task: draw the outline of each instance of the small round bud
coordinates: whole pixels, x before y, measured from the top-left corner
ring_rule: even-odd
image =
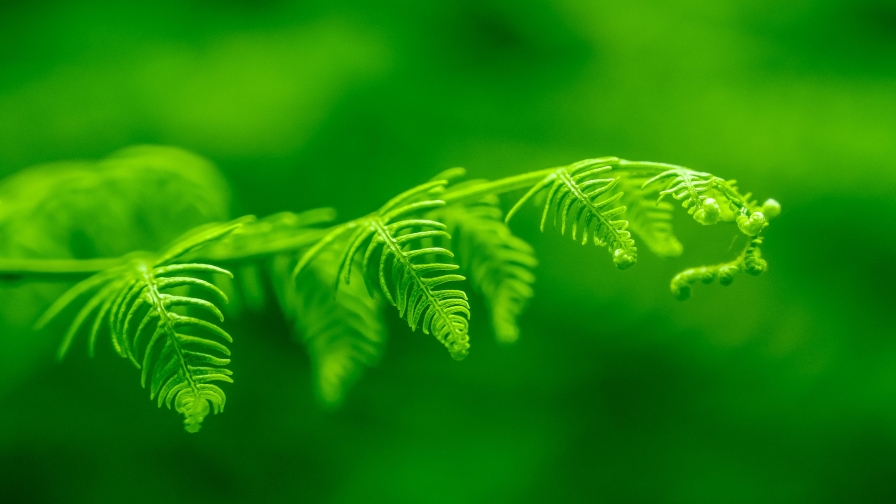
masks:
[[[686,283],[678,283],[673,280],[671,287],[671,291],[673,295],[678,300],[683,301],[689,299],[691,295],[691,287]]]
[[[624,270],[632,266],[636,263],[637,259],[636,253],[632,250],[618,249],[613,252],[613,260],[619,270]]]
[[[757,276],[763,274],[767,269],[767,263],[764,259],[755,257],[747,257],[744,261],[745,272],[753,276]]]
[[[468,356],[470,346],[468,340],[464,338],[464,340],[455,342],[449,347],[449,352],[454,360],[460,361],[464,359]]]
[[[721,213],[721,209],[718,203],[715,199],[710,197],[703,200],[698,210],[693,214],[696,221],[704,225],[709,225],[716,224],[719,220]]]
[[[714,281],[716,276],[716,271],[706,267],[702,267],[697,270],[697,275],[700,280],[703,284],[710,284]]]
[[[728,286],[732,284],[736,275],[739,271],[737,267],[729,265],[724,266],[720,267],[719,272],[719,283],[724,286]]]
[[[743,233],[749,236],[756,236],[768,224],[763,212],[756,211],[748,217],[745,215],[741,215],[737,217],[736,221],[739,228]]]
[[[773,199],[767,199],[762,206],[762,212],[769,221],[777,217],[781,212],[781,206],[779,202]]]

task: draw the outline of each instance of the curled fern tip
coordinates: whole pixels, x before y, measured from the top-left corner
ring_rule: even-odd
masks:
[[[694,219],[701,224],[706,225],[713,225],[718,223],[721,215],[721,209],[718,203],[714,198],[708,197],[699,204],[699,209],[694,212]]]
[[[613,260],[618,269],[623,270],[627,269],[635,264],[637,260],[636,248],[632,247],[631,249],[618,249],[613,252]]]
[[[751,214],[749,217],[745,215],[739,215],[736,219],[737,226],[743,233],[749,236],[756,236],[769,224],[763,212],[758,211]]]

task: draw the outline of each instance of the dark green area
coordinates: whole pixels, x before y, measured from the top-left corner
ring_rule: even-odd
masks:
[[[431,337],[412,333],[390,312],[391,338],[381,365],[365,374],[340,411],[325,412],[314,402],[307,359],[275,309],[227,320],[235,358],[226,414],[210,417],[199,435],[185,434],[179,417],[149,401],[133,369],[102,345],[96,359],[88,360],[81,341],[61,365],[53,360],[61,329],[32,333],[28,328],[63,285],[0,284],[0,502],[689,502],[896,502],[896,268],[892,265],[896,245],[896,6],[884,0],[679,2],[481,1],[300,2],[232,1],[7,2],[0,5],[0,173],[8,175],[30,165],[66,159],[98,159],[128,144],[176,144],[215,161],[232,188],[231,215],[335,206],[344,219],[358,216],[447,167],[463,165],[475,176],[493,178],[604,155],[677,163],[738,180],[743,188],[780,201],[785,211],[769,229],[764,251],[771,270],[760,278],[739,277],[732,287],[697,286],[692,300],[677,303],[668,292],[668,279],[684,267],[727,259],[732,230],[705,229],[685,218],[678,223],[686,254],[674,263],[655,259],[644,250],[636,268],[618,272],[604,251],[538,232],[534,212],[523,213],[513,229],[536,246],[541,262],[536,299],[523,319],[521,341],[507,349],[494,343],[480,303],[473,319],[471,356],[456,364]],[[155,199],[161,215],[176,195]]]

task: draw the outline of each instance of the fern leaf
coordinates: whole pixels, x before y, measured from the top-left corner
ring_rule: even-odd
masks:
[[[490,313],[492,325],[497,339],[505,344],[517,341],[520,331],[516,321],[534,294],[531,284],[536,280],[532,270],[537,264],[533,248],[523,240],[513,235],[503,220],[497,197],[493,196],[472,205],[457,205],[436,210],[433,214],[434,218],[446,224],[448,232],[456,243],[459,256],[465,259],[464,272],[468,273],[471,283],[475,289],[483,294]]]
[[[726,180],[705,172],[700,172],[682,167],[673,167],[645,181],[641,188],[646,189],[659,187],[659,201],[668,196],[680,201],[682,205],[697,222],[706,225],[711,225],[721,221],[731,221],[742,216],[752,220],[746,228],[739,219],[738,226],[744,234],[755,237],[768,221],[749,194],[741,195],[734,180]]]
[[[420,327],[425,334],[431,334],[446,347],[454,359],[461,360],[468,354],[470,307],[466,293],[462,290],[441,288],[444,284],[466,280],[463,276],[453,273],[459,267],[438,258],[452,258],[454,253],[443,247],[421,247],[421,242],[433,239],[450,239],[443,223],[417,217],[445,204],[442,200],[429,199],[445,190],[446,180],[437,180],[418,186],[395,197],[375,213],[342,226],[326,237],[327,244],[315,246],[301,258],[294,271],[294,275],[302,271],[324,248],[350,230],[354,230],[348,237],[337,271],[337,283],[351,284],[353,264],[364,248],[362,264],[365,279],[369,279],[371,262],[379,251],[377,274],[379,287],[387,301],[398,309],[399,315],[407,321],[413,331]]]
[[[667,201],[655,201],[651,198],[647,198],[641,188],[645,179],[624,177],[619,185],[623,188],[624,196],[620,201],[626,208],[626,216],[629,222],[629,230],[657,256],[665,258],[675,258],[680,256],[683,251],[683,246],[674,233],[672,223],[674,206]]]
[[[285,312],[294,319],[294,333],[308,348],[313,368],[315,388],[318,397],[325,405],[333,407],[341,404],[348,389],[357,381],[364,369],[377,363],[382,352],[385,339],[385,330],[382,320],[382,304],[378,298],[368,296],[360,271],[355,270],[352,283],[344,286],[334,294],[330,289],[335,278],[338,259],[332,251],[328,252],[303,273],[295,282],[286,282],[281,301]],[[274,271],[287,271],[285,262],[288,258],[280,257]],[[284,274],[281,278],[290,278]]]
[[[128,359],[141,371],[141,385],[150,388],[150,397],[184,415],[185,430],[197,433],[204,418],[211,412],[222,412],[225,402],[225,393],[215,382],[232,382],[230,371],[223,367],[229,364],[230,350],[223,344],[232,342],[230,335],[215,323],[189,314],[195,312],[208,314],[207,318],[222,322],[223,316],[215,301],[228,302],[222,291],[196,274],[217,274],[232,276],[228,271],[209,264],[178,262],[182,257],[232,233],[249,219],[242,219],[231,223],[204,226],[185,236],[155,258],[135,258],[130,264],[99,273],[74,286],[53,305],[38,322],[42,325],[63,311],[66,306],[85,294],[95,292],[82,307],[69,327],[59,351],[60,358],[67,352],[73,339],[85,322],[92,317],[89,341],[92,355],[95,341],[104,324],[108,327],[112,343],[119,355]],[[212,294],[214,301],[183,292],[185,287],[201,290]]]
[[[720,220],[721,208],[715,197],[716,181],[721,180],[709,173],[701,172],[681,167],[676,167],[663,172],[645,181],[642,187],[645,189],[656,184],[664,187],[659,192],[659,201],[668,195],[681,202],[683,206],[696,221],[705,225],[715,224]]]
[[[523,203],[541,191],[548,190],[541,221],[542,232],[549,217],[555,229],[559,222],[561,234],[565,234],[567,227],[571,227],[571,236],[576,241],[580,232],[583,245],[591,239],[597,246],[607,246],[612,254],[614,262],[619,269],[626,269],[637,262],[637,249],[628,229],[628,222],[621,217],[627,209],[618,203],[624,193],[616,190],[619,177],[600,178],[610,175],[613,168],[604,158],[579,162],[558,168],[533,187],[513,208],[506,218],[508,222]]]

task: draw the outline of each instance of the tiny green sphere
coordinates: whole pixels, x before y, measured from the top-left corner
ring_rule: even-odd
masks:
[[[710,284],[714,281],[716,277],[716,273],[713,269],[706,267],[702,267],[697,270],[698,277],[703,284]]]
[[[681,285],[677,285],[673,282],[671,289],[673,295],[676,299],[680,301],[684,301],[690,298],[691,294],[691,286],[687,284]]]
[[[703,200],[700,208],[693,214],[696,221],[704,225],[711,225],[715,224],[719,221],[721,213],[721,209],[718,203],[715,199],[710,197]]]
[[[728,265],[722,266],[719,270],[719,283],[724,286],[728,286],[732,284],[734,280],[735,276],[740,270],[735,266]]]
[[[736,220],[739,229],[745,234],[749,236],[757,236],[767,224],[767,220],[762,212],[758,211],[753,213],[748,217],[745,215],[738,216]]]
[[[632,251],[621,249],[616,249],[613,254],[613,260],[619,270],[624,270],[632,266],[636,263],[637,259],[636,255]]]
[[[762,206],[762,212],[769,221],[777,217],[781,212],[781,205],[777,200],[773,199],[767,199]]]

